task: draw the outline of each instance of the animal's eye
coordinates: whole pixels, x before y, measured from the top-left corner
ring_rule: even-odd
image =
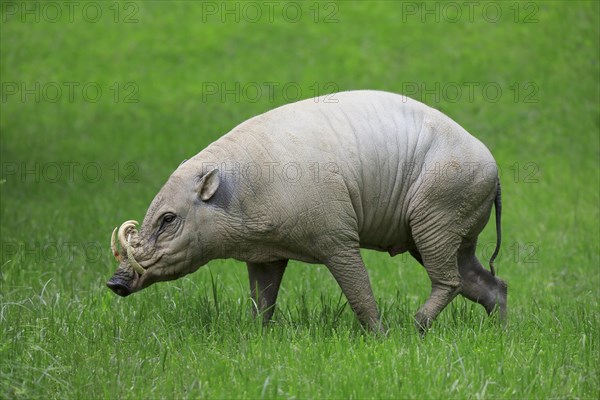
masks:
[[[173,214],[166,214],[163,218],[164,223],[170,223],[175,219],[175,215]]]

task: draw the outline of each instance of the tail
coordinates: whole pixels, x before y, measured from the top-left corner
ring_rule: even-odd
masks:
[[[490,269],[492,276],[495,276],[495,271],[493,263],[497,256],[499,252],[501,243],[501,213],[502,209],[500,180],[498,178],[497,187],[497,191],[494,202],[495,210],[496,226],[496,230],[497,240],[495,249],[490,259],[489,264]]]

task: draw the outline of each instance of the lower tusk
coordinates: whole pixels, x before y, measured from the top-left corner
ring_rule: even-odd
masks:
[[[129,261],[134,270],[140,275],[142,275],[145,273],[145,269],[136,261],[133,255],[133,250],[131,245],[130,244],[130,237],[129,235],[127,242],[127,248],[126,246],[127,256]]]
[[[111,249],[114,255],[118,262],[122,262],[122,258],[117,248],[116,241],[116,234],[118,229],[116,226],[112,233],[111,238]]]

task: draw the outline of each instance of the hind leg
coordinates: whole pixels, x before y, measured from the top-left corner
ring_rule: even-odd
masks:
[[[488,314],[492,314],[497,309],[499,312],[500,321],[504,323],[507,315],[507,286],[504,281],[494,276],[487,270],[483,267],[475,255],[475,244],[471,244],[461,247],[458,256],[458,263],[462,284],[460,293],[469,300],[479,303],[485,308]]]

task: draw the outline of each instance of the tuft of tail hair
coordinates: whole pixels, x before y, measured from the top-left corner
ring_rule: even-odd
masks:
[[[489,264],[491,275],[495,276],[494,260],[495,260],[500,250],[501,240],[501,213],[502,209],[500,181],[498,177],[497,186],[497,190],[494,202],[495,209],[496,227],[496,233],[497,237],[496,246],[494,251],[490,259]]]

